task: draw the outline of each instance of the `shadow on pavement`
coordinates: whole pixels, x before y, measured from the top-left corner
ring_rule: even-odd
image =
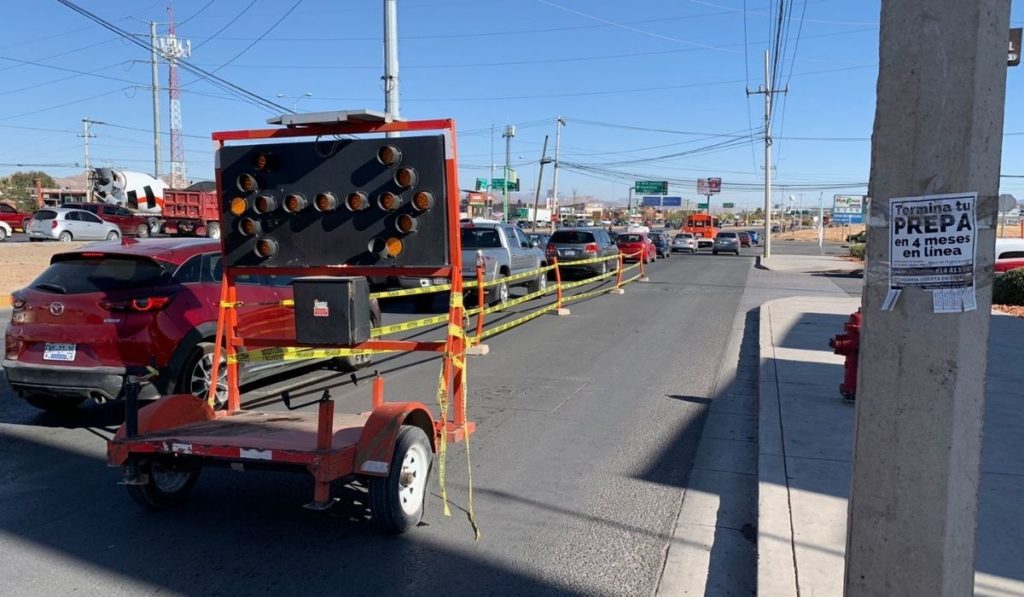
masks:
[[[310,496],[311,482],[303,476],[253,472],[243,474],[213,469],[205,471],[190,501],[179,509],[151,512],[134,503],[117,483],[120,474],[105,467],[101,459],[0,432],[0,446],[8,453],[31,454],[20,463],[8,458],[0,467],[0,477],[19,480],[4,487],[5,506],[0,512],[0,531],[7,566],[64,571],[48,580],[48,592],[67,593],[79,587],[83,575],[102,578],[94,589],[107,592],[114,584],[129,592],[167,591],[184,594],[223,595],[258,594],[335,594],[358,595],[428,594],[441,588],[449,594],[542,595],[572,595],[571,589],[487,556],[480,544],[474,545],[469,532],[464,550],[443,546],[423,529],[400,536],[385,535],[367,522],[366,495],[357,484],[338,488],[340,505],[327,513],[314,513],[300,507]],[[437,502],[428,504],[427,525],[439,519]]]

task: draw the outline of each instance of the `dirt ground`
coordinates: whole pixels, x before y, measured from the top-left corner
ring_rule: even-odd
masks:
[[[25,286],[39,275],[48,265],[51,257],[55,254],[80,246],[86,243],[64,243],[50,242],[32,243],[12,242],[0,242],[0,303],[3,303],[11,292]]]

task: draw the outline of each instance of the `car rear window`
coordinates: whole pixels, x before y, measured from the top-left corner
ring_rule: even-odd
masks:
[[[677,238],[688,239],[692,239],[692,235],[688,233],[682,233],[678,235],[677,234]]]
[[[461,228],[461,241],[463,249],[496,248],[501,248],[500,238],[496,229],[488,228]]]
[[[579,244],[596,242],[593,233],[589,232],[573,230],[561,230],[553,232],[550,242],[554,243]]]
[[[75,294],[95,292],[105,292],[143,288],[152,288],[167,285],[171,280],[172,271],[152,259],[118,255],[103,255],[72,254],[55,256],[50,266],[29,285],[32,289],[60,294]]]
[[[737,233],[733,232],[722,232],[717,235],[717,236],[721,238],[735,238],[737,237]]]
[[[53,220],[56,216],[56,212],[49,210],[39,210],[33,215],[32,219],[37,220]]]
[[[617,242],[633,243],[634,242],[642,242],[643,238],[641,234],[624,234],[617,237]]]

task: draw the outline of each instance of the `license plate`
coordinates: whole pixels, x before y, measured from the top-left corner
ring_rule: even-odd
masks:
[[[440,285],[448,283],[448,278],[434,278],[432,279],[433,285]]]
[[[577,256],[578,252],[579,251],[573,250],[564,250],[560,253],[564,256]]]
[[[46,343],[44,347],[43,359],[53,361],[64,361],[69,362],[74,361],[76,354],[76,344],[50,343]]]

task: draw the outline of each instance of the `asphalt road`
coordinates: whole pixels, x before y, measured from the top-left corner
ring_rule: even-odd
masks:
[[[0,587],[8,594],[311,594],[423,594],[431,590],[455,594],[651,594],[657,586],[718,375],[752,267],[753,258],[704,255],[678,255],[651,266],[651,282],[630,284],[623,296],[608,295],[571,304],[571,317],[549,315],[490,339],[490,354],[469,360],[470,416],[479,426],[471,441],[475,508],[483,536],[476,542],[463,509],[467,507],[465,447],[457,445],[449,452],[448,487],[454,516],[445,519],[433,480],[424,525],[401,537],[384,536],[367,521],[364,492],[358,487],[345,487],[338,506],[325,514],[301,509],[311,497],[312,482],[303,475],[205,470],[189,504],[177,510],[154,513],[139,508],[118,485],[120,472],[104,467],[105,440],[122,420],[121,405],[88,406],[78,416],[62,417],[40,413],[14,397],[5,383],[0,383]],[[341,413],[368,410],[371,386],[330,370],[315,370],[250,389],[242,399],[248,407],[274,408],[281,388],[312,395],[329,386]],[[381,358],[374,366],[385,376],[387,398],[433,401],[439,360],[414,354]],[[404,303],[387,303],[385,324],[412,316]]]

